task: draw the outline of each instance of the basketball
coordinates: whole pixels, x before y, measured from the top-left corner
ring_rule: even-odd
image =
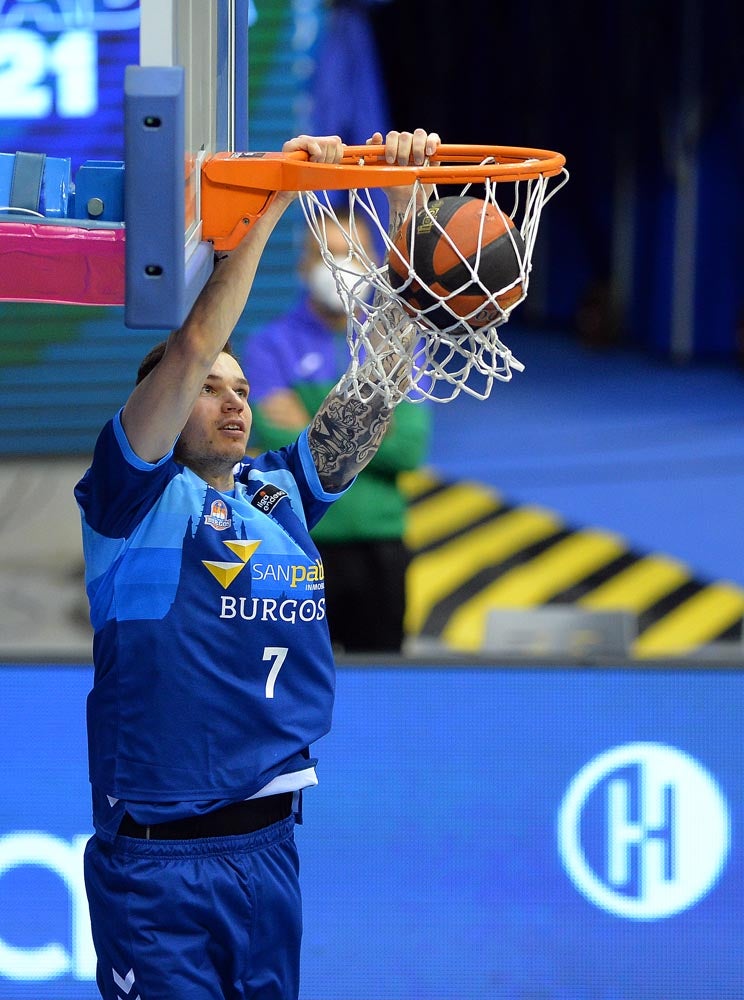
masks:
[[[512,220],[492,203],[471,196],[450,196],[433,202],[416,214],[412,240],[410,215],[393,240],[395,249],[390,251],[388,272],[390,284],[411,307],[412,311],[430,309],[425,315],[438,328],[445,329],[457,323],[456,316],[463,317],[471,327],[481,327],[499,318],[502,313],[488,297],[493,295],[501,310],[506,310],[522,297],[521,262],[526,259],[524,242]],[[411,262],[417,276],[405,288]],[[455,316],[441,304],[435,308],[439,296],[444,297]],[[476,268],[478,281],[474,279],[471,267]],[[516,284],[499,295],[500,291],[515,282]]]

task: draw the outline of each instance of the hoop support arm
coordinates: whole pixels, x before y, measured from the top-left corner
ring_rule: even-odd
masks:
[[[207,159],[202,167],[201,187],[203,238],[211,240],[218,251],[233,249],[255,221],[264,213],[278,191],[342,190],[412,185],[418,180],[425,183],[466,184],[490,179],[496,181],[516,181],[559,175],[566,160],[560,153],[525,147],[442,145],[426,166],[403,166],[386,164],[383,145],[348,146],[340,164],[311,163],[303,151],[287,154],[272,152],[260,153],[219,153]]]

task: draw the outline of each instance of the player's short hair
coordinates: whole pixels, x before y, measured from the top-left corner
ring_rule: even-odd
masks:
[[[140,364],[137,373],[135,384],[139,384],[157,365],[161,361],[166,349],[167,339],[157,344],[145,355]],[[236,355],[229,339],[220,352],[237,359]]]

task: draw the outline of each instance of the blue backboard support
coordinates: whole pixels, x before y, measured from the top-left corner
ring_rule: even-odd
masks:
[[[202,160],[216,152],[248,149],[248,0],[141,0],[140,66],[127,68],[125,86],[126,230],[126,285],[125,324],[132,328],[174,329],[181,325],[212,270],[212,245],[201,239],[200,177]]]
[[[185,225],[184,175],[184,69],[180,67],[127,67],[125,78],[125,137],[126,283],[125,322],[128,327],[163,329],[179,327],[211,272],[213,255],[210,244],[202,242],[186,257],[184,242]]]

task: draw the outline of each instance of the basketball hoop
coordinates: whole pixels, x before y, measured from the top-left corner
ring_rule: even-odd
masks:
[[[382,145],[347,147],[341,164],[320,164],[307,161],[306,154],[217,154],[203,166],[202,205],[205,238],[213,238],[216,248],[230,248],[241,225],[245,229],[262,214],[278,190],[298,190],[304,217],[334,278],[347,315],[347,340],[352,360],[338,387],[344,395],[364,399],[378,393],[389,407],[403,400],[451,402],[462,391],[482,400],[489,396],[494,381],[507,381],[523,367],[496,332],[527,294],[533,253],[543,207],[568,179],[562,154],[531,148],[443,145],[424,166],[387,165]],[[465,253],[437,217],[438,184],[459,186],[462,198],[477,184],[481,219],[475,228],[475,251]],[[371,195],[372,188],[406,186],[412,189],[406,214],[411,232],[405,254],[395,234],[389,234]],[[499,288],[484,275],[486,254],[478,238],[488,219],[502,219],[502,246],[512,258],[509,279]],[[459,285],[445,288],[425,273],[415,250],[423,232],[431,233],[456,266]],[[370,229],[378,233],[386,250],[383,263],[370,257],[361,233]],[[342,234],[348,253],[343,261],[329,251],[328,236],[331,231]],[[342,207],[331,191],[347,191]],[[474,303],[472,310],[461,303]]]

